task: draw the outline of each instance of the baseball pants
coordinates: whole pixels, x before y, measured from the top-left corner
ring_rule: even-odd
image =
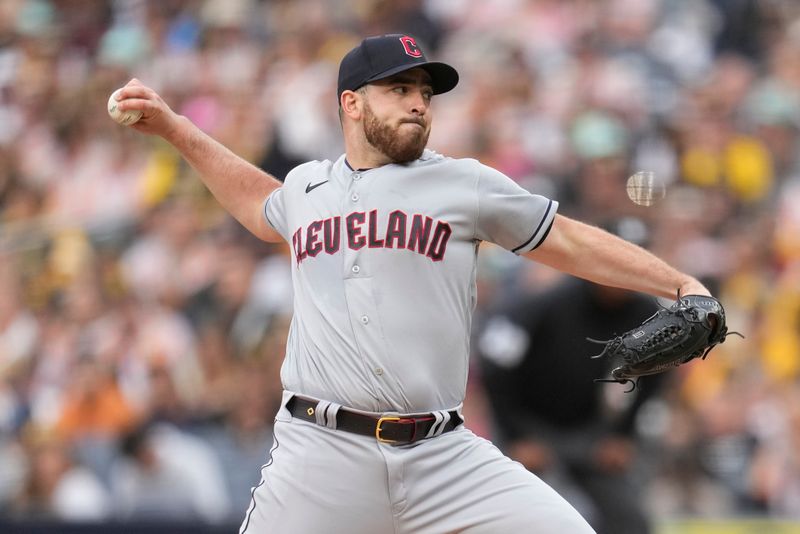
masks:
[[[500,533],[571,534],[589,534],[595,532],[572,506],[552,489],[520,464],[507,458],[492,444],[462,427],[433,438],[399,446],[379,442],[373,438],[327,428],[294,418],[283,406],[276,417],[273,446],[268,462],[262,468],[262,481],[253,489],[251,501],[239,534],[496,534]]]

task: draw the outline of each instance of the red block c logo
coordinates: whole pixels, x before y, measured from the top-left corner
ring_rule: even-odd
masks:
[[[415,41],[415,39],[409,36],[404,36],[399,39],[404,48],[406,54],[412,57],[418,58],[422,56],[422,51],[418,47]]]

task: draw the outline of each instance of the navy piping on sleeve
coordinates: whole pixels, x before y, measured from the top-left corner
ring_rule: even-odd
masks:
[[[266,220],[273,228],[277,230],[277,228],[273,222],[270,219],[268,215],[267,210],[269,203],[271,199],[272,193],[267,197],[267,198],[265,202],[264,203],[264,209],[263,207],[264,216]]]
[[[530,238],[526,242],[512,250],[513,253],[517,253],[518,251],[523,249],[527,247],[540,231],[544,223],[548,218],[552,209],[553,201],[549,200],[547,208],[545,214],[540,221],[536,229]],[[542,243],[549,233],[549,232],[552,227],[553,221],[551,223],[546,230],[535,246],[530,249],[533,250],[539,246]]]
[[[553,226],[554,220],[553,220],[548,227],[544,233],[541,238],[535,246],[530,249],[534,250],[543,243],[549,234]]]

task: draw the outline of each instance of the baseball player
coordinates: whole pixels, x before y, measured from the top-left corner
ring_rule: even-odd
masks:
[[[476,258],[480,241],[491,241],[519,255],[599,283],[669,297],[688,293],[709,294],[704,286],[644,250],[597,228],[557,215],[557,201],[529,193],[501,173],[472,159],[453,159],[425,149],[434,115],[434,96],[452,90],[458,82],[457,70],[444,63],[428,61],[414,37],[397,34],[366,38],[341,60],[337,94],[346,152],[335,161],[314,161],[297,166],[282,183],[232,153],[168,107],[154,91],[134,78],[118,94],[120,110],[144,112],[134,129],[164,137],[197,171],[216,198],[241,224],[265,241],[285,240],[290,244],[295,308],[281,373],[284,395],[274,428],[274,444],[242,524],[240,533],[349,534],[538,533],[578,534],[594,532],[573,507],[532,473],[465,428],[461,410],[467,378],[471,314],[476,300]]]

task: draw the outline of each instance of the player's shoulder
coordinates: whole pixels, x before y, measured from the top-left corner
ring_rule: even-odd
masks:
[[[301,184],[304,188],[308,179],[325,179],[329,176],[334,165],[334,162],[327,160],[313,160],[298,165],[288,172],[284,180],[284,187],[288,189],[296,186],[296,184]]]
[[[430,149],[426,149],[418,160],[415,161],[414,166],[421,169],[429,169],[444,173],[451,179],[455,176],[471,177],[473,178],[480,174],[483,165],[478,160],[471,158],[459,158],[447,156]]]

